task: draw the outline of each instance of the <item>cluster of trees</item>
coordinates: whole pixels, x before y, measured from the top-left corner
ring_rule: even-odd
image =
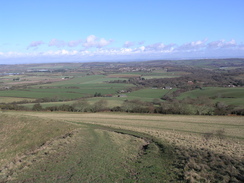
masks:
[[[20,106],[16,104],[7,104],[3,103],[1,104],[0,105],[0,110],[27,110],[27,108],[23,106]]]
[[[206,100],[192,99],[188,101],[186,100],[180,100],[182,101],[177,100],[165,101],[163,102],[157,99],[156,99],[152,102],[145,102],[138,100],[124,101],[124,102],[121,107],[115,107],[110,110],[113,111],[117,111],[133,113],[150,113],[171,114],[183,114],[188,115],[186,114],[197,115],[214,115],[215,113],[215,109],[214,105],[210,104],[210,100]]]
[[[43,108],[41,107],[40,103],[35,104],[32,108],[32,110],[37,111],[45,110],[46,111],[61,111],[78,112],[94,112],[109,111],[108,104],[106,100],[100,100],[96,102],[93,104],[89,104],[86,100],[82,99],[70,105],[66,104],[65,104],[58,106],[54,106]]]
[[[122,105],[117,107],[109,108],[106,100],[99,100],[93,104],[89,104],[84,98],[70,105],[66,104],[61,105],[57,106],[54,106],[43,108],[41,104],[37,103],[33,105],[32,109],[26,108],[26,107],[14,104],[0,104],[0,109],[7,110],[22,110],[45,111],[58,111],[81,112],[98,112],[109,111],[116,112],[139,113],[148,113],[171,114],[196,115],[227,115],[231,114],[236,115],[244,115],[244,109],[240,108],[239,109],[231,105],[227,105],[221,102],[214,103],[210,98],[204,97],[199,97],[195,99],[188,98],[181,100],[170,99],[163,101],[159,99],[155,99],[151,102],[146,102],[139,100],[125,100]]]
[[[111,81],[107,82],[109,83],[129,83],[129,81],[127,80],[113,80]]]
[[[55,111],[60,111],[83,112],[96,112],[109,111],[116,112],[139,113],[149,113],[172,114],[195,115],[226,115],[231,114],[240,115],[244,115],[244,109],[237,109],[233,106],[222,103],[221,102],[213,103],[211,99],[206,97],[199,97],[195,99],[189,98],[181,100],[172,100],[162,101],[158,99],[153,100],[153,102],[145,102],[137,99],[135,100],[125,100],[121,106],[117,106],[110,109],[106,100],[100,100],[91,105],[85,100],[80,100],[75,103],[71,105],[66,104],[59,106],[54,106],[43,109],[40,104],[35,104],[32,109],[36,111],[42,110]]]
[[[152,102],[145,102],[138,100],[124,101],[124,102],[121,107],[115,107],[110,110],[113,111],[117,111],[135,113],[150,113],[171,114],[196,115],[226,115],[231,114],[240,115],[244,115],[244,109],[238,109],[231,105],[227,105],[223,103],[219,102],[215,103],[209,98],[205,97],[199,97],[195,99],[189,98],[188,98],[181,100],[173,100],[163,101],[163,102],[157,99],[156,99]]]
[[[38,103],[51,102],[66,101],[70,100],[68,99],[61,99],[60,97],[56,96],[52,97],[48,97],[40,98],[33,100],[24,100],[11,102],[11,104],[21,104],[34,103]]]
[[[94,97],[101,97],[103,95],[101,93],[97,92],[94,94]]]

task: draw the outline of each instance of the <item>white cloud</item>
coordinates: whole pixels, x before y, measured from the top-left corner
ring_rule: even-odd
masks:
[[[84,47],[92,47],[96,45],[96,36],[92,35],[91,35],[86,38],[86,42],[84,43],[83,44]]]
[[[101,38],[99,42],[97,47],[101,48],[102,47],[109,45],[112,41],[110,40],[106,40],[103,38]]]
[[[206,44],[205,44],[207,40],[206,39],[204,40],[199,40],[194,42],[193,40],[193,42],[189,42],[177,47],[176,50],[179,51],[185,51],[189,52],[193,51],[197,51],[201,49],[204,49],[206,46]]]
[[[143,46],[139,47],[140,50],[143,51],[145,50],[145,46]]]
[[[237,44],[235,40],[233,38],[232,40],[228,42],[228,41],[226,42],[225,40],[221,40],[215,41],[208,43],[208,48],[211,49],[227,48],[231,48],[232,46],[232,48],[237,46]]]
[[[153,44],[145,46],[143,51],[148,52],[153,52],[151,53],[159,52],[157,53],[162,52],[160,53],[165,52],[172,52],[174,50],[175,44],[170,44],[166,45],[162,43],[157,43]]]
[[[112,40],[107,40],[103,38],[98,38],[93,35],[89,35],[85,41],[77,40],[72,41],[65,43],[66,42],[54,39],[50,41],[49,46],[63,47],[66,46],[66,48],[59,48],[58,50],[52,49],[40,52],[42,51],[31,50],[24,52],[8,52],[0,51],[0,62],[5,59],[16,59],[20,58],[30,60],[39,58],[40,61],[48,59],[56,59],[56,61],[73,61],[97,59],[104,59],[109,58],[112,60],[127,58],[126,59],[146,58],[148,59],[161,58],[180,58],[185,57],[189,58],[204,57],[212,57],[210,56],[219,57],[230,57],[244,57],[244,44],[239,44],[234,40],[227,41],[223,40],[220,40],[207,43],[207,40],[201,40],[189,42],[181,45],[171,44],[164,44],[160,42],[148,45],[140,45],[136,44],[132,47],[129,46],[132,42],[125,42],[128,46],[129,47],[117,48],[106,48],[107,45],[111,44]],[[35,48],[44,43],[41,41],[35,41],[28,45]],[[75,45],[76,46],[83,44],[83,49],[74,49]],[[88,49],[90,48],[97,48],[95,49]]]
[[[65,55],[69,56],[76,55],[80,52],[76,50],[70,50],[72,51],[63,49],[61,50],[54,51],[50,50],[52,51],[48,51],[41,53],[38,54],[41,56],[61,56]]]
[[[112,40],[107,40],[103,38],[100,39],[93,35],[91,35],[87,37],[85,42],[83,44],[84,47],[87,48],[93,47],[100,48],[104,47],[108,45],[114,41]]]

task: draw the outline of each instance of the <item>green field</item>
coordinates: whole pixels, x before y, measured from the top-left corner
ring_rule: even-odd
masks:
[[[103,75],[93,75],[89,76],[76,76],[75,78],[58,82],[42,85],[38,85],[34,87],[41,87],[39,86],[48,87],[73,87],[71,86],[81,87],[85,84],[106,84],[105,81],[109,81],[117,79],[118,78],[109,78]]]
[[[135,98],[140,99],[147,101],[152,101],[154,99],[158,99],[165,95],[166,94],[172,92],[172,90],[156,89],[149,88],[147,89],[143,89],[129,93],[126,94],[129,98],[132,97],[135,99]]]
[[[133,100],[137,99],[148,102],[152,102],[155,99],[159,99],[164,95],[170,92],[172,92],[172,90],[154,89],[149,88],[147,89],[143,89],[136,91],[134,91],[129,93],[121,94],[126,96],[124,97],[118,97],[118,94],[113,95],[113,97],[96,97],[85,99],[87,100],[89,104],[93,105],[94,103],[100,101],[98,100],[103,100],[107,101],[108,107],[110,108],[118,106],[121,106],[125,100]],[[65,104],[70,105],[76,101],[69,101],[67,102],[53,102],[41,103],[42,107],[59,106]],[[29,103],[27,104],[21,104],[21,106],[24,106],[30,108],[34,105],[33,103]],[[103,94],[101,91],[101,90],[99,91]],[[72,95],[73,94],[69,95],[72,96]]]
[[[195,98],[203,96],[210,97],[214,98],[214,102],[215,101],[223,102],[227,104],[231,104],[241,106],[239,105],[244,105],[244,88],[233,88],[215,87],[204,87],[202,90],[198,89],[182,93],[178,98],[179,99],[187,98],[188,97]]]
[[[115,78],[106,78],[105,76],[99,75],[92,75],[94,76],[78,77],[72,79],[56,82],[51,83],[49,84],[35,85],[27,89],[20,89],[0,91],[0,96],[5,97],[11,97],[34,98],[50,98],[57,97],[61,100],[68,99],[70,100],[88,96],[93,96],[97,91],[97,93],[101,93],[102,95],[109,94],[115,94],[120,90],[130,87],[134,86],[130,84],[110,83],[106,83],[105,81],[115,80],[113,79]]]
[[[107,101],[108,107],[113,108],[111,107],[121,106],[123,102],[125,99],[126,98],[110,97],[97,97],[93,98],[90,98],[85,101],[89,102],[87,103],[93,105],[95,103],[101,100],[103,100]],[[67,105],[71,105],[76,102],[77,102],[76,99],[75,101],[71,101],[57,102],[47,102],[41,103],[41,105],[43,108],[47,107],[56,106]],[[26,104],[21,104],[21,106],[24,106],[30,109],[32,108],[35,103],[28,103]]]
[[[0,141],[0,182],[156,182],[227,182],[231,181],[239,182],[243,168],[244,128],[243,117],[197,116],[157,115],[132,115],[116,113],[79,113],[23,112],[1,112],[0,117],[0,138],[5,140]]]

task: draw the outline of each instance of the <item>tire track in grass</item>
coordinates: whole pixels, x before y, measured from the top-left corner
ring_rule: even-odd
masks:
[[[41,147],[32,152],[21,157],[14,162],[15,166],[6,167],[5,175],[7,176],[1,181],[14,182],[127,182],[125,181],[131,182],[135,179],[135,175],[130,172],[134,172],[131,167],[138,157],[138,152],[142,146],[146,144],[144,140],[125,134],[120,134],[104,128],[99,128],[96,126],[88,126],[84,128],[84,124],[82,124],[82,128],[77,128],[74,133],[69,133],[41,146]]]
[[[145,143],[140,149],[136,160],[127,163],[130,165],[126,167],[129,169],[130,175],[130,179],[135,180],[138,182],[184,182],[184,174],[183,169],[180,169],[175,166],[177,160],[172,148],[169,144],[163,143],[156,138],[148,134],[129,130],[122,129],[118,129],[101,125],[93,124],[79,123],[81,124],[85,124],[94,128],[113,132],[124,135],[128,135],[138,139],[142,139]]]

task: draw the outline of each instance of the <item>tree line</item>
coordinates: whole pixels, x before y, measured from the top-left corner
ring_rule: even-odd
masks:
[[[244,115],[244,109],[239,109],[234,106],[225,104],[221,102],[213,102],[210,98],[206,97],[199,97],[194,99],[190,98],[186,98],[182,100],[170,99],[163,101],[159,99],[155,99],[151,102],[147,102],[136,99],[137,100],[125,100],[121,106],[109,107],[107,101],[102,99],[92,104],[88,103],[85,99],[78,100],[78,101],[72,104],[65,104],[57,106],[44,107],[39,103],[34,104],[31,109],[26,107],[15,104],[0,104],[0,109],[5,110],[21,110],[44,111],[58,111],[81,112],[109,112],[107,111],[115,112],[138,113],[147,113],[170,114],[193,115]]]

